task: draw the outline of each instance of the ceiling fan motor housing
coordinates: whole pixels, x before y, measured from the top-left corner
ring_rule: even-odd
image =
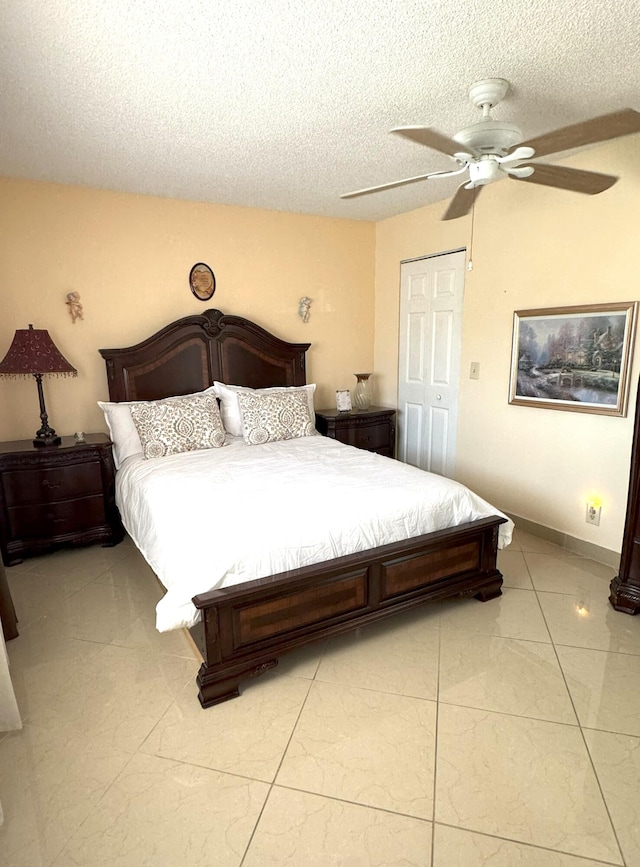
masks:
[[[453,136],[455,141],[481,154],[490,154],[505,155],[510,148],[522,141],[522,132],[517,126],[489,118],[480,121],[462,130]]]

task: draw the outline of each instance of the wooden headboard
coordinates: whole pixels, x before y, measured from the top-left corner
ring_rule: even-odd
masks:
[[[311,344],[294,344],[283,341],[251,321],[237,316],[227,315],[216,309],[208,309],[203,314],[185,317],[170,324],[137,345],[125,348],[99,350],[106,363],[110,401],[151,400],[200,391],[217,381],[256,388],[274,386],[296,386],[306,384],[305,353]]]

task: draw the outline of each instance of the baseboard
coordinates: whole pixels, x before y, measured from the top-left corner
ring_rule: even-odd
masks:
[[[620,564],[620,553],[577,538],[521,517],[507,513],[517,527],[526,532],[544,539],[577,554],[605,564],[617,570]]]

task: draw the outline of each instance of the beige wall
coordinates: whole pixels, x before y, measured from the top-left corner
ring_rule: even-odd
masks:
[[[50,379],[44,384],[50,420],[59,433],[105,428],[95,400],[107,397],[106,379],[98,348],[124,346],[138,341],[174,319],[212,306],[253,319],[286,340],[312,342],[308,358],[308,379],[319,383],[318,405],[333,405],[335,388],[352,388],[354,370],[374,369],[376,402],[395,406],[397,391],[398,286],[401,260],[469,245],[470,219],[441,223],[442,203],[373,224],[180,201],[0,178],[0,354],[6,352],[16,327],[46,327],[61,350],[79,371],[78,380]],[[500,507],[531,520],[613,550],[619,550],[623,527],[639,353],[634,358],[629,415],[623,419],[511,406],[507,403],[513,310],[525,308],[635,299],[638,295],[636,269],[640,181],[635,158],[638,136],[573,156],[567,164],[621,175],[621,182],[596,198],[507,181],[485,188],[476,209],[472,270],[466,278],[456,476]],[[0,440],[32,437],[38,425],[37,395],[34,381],[0,379]],[[209,305],[191,296],[186,280],[191,264],[202,259],[215,269],[219,288]],[[585,499],[594,491],[603,498],[601,527],[584,524]],[[67,291],[80,291],[86,319],[72,324],[64,301]],[[314,298],[310,322],[305,326],[297,315],[298,300],[304,293]],[[481,380],[468,380],[470,361],[481,362]]]
[[[507,405],[513,314],[518,309],[638,299],[637,257],[640,238],[640,175],[637,167],[638,135],[582,153],[566,161],[568,165],[621,176],[619,183],[601,195],[590,197],[564,191],[504,181],[484,189],[476,207],[473,249],[473,271],[466,274],[461,368],[462,372],[457,445],[457,477],[502,509],[612,550],[620,550],[627,493],[629,461],[640,352],[634,356],[628,417],[618,418]],[[381,222],[377,226],[376,261],[376,316],[375,369],[382,402],[394,406],[397,395],[397,353],[400,261],[469,245],[470,218],[443,223],[438,220],[446,205],[441,203]],[[598,528],[585,524],[585,502],[590,493],[600,494],[603,504],[601,524]],[[473,360],[481,364],[480,381],[469,380],[469,365]]]
[[[285,340],[313,343],[307,357],[307,381],[319,383],[316,406],[335,406],[335,389],[354,387],[353,372],[373,367],[373,305],[375,224],[115,193],[78,187],[0,179],[0,359],[6,353],[16,328],[26,328],[28,324],[47,329],[59,349],[78,370],[78,379],[47,378],[44,387],[50,423],[60,434],[106,429],[95,400],[108,398],[105,368],[97,349],[132,345],[179,317],[202,312],[209,307],[250,318]],[[0,378],[0,440],[32,438],[39,424],[36,381]],[[189,270],[196,261],[206,261],[215,271],[218,286],[211,302],[202,303],[191,294],[188,283]],[[72,324],[65,302],[68,291],[79,291],[85,319]],[[297,314],[299,298],[305,294],[313,299],[309,324],[304,324]]]

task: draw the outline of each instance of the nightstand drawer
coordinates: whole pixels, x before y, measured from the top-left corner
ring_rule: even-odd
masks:
[[[351,429],[336,429],[336,439],[344,443],[355,446],[362,449],[372,451],[382,448],[387,448],[390,444],[390,429],[388,424],[373,424],[371,425],[361,426]]]
[[[115,471],[110,440],[104,433],[87,433],[83,444],[78,444],[73,436],[63,436],[59,445],[52,447],[35,447],[32,440],[0,442],[0,550],[5,566],[21,562],[22,558],[73,545],[95,544],[112,545],[121,541],[124,531],[115,502]]]
[[[89,461],[72,466],[58,467],[44,467],[40,469],[6,471],[2,477],[6,503],[9,508],[34,504],[51,503],[90,494],[102,494],[102,479],[99,461]]]
[[[341,412],[332,409],[322,410],[316,410],[316,428],[319,433],[351,446],[377,453],[390,458],[394,458],[395,440],[395,410],[381,407],[372,407],[364,411]]]
[[[18,539],[31,539],[46,538],[79,532],[98,526],[107,524],[103,497],[100,493],[93,496],[85,497],[44,505],[20,506],[7,509],[11,537]]]

